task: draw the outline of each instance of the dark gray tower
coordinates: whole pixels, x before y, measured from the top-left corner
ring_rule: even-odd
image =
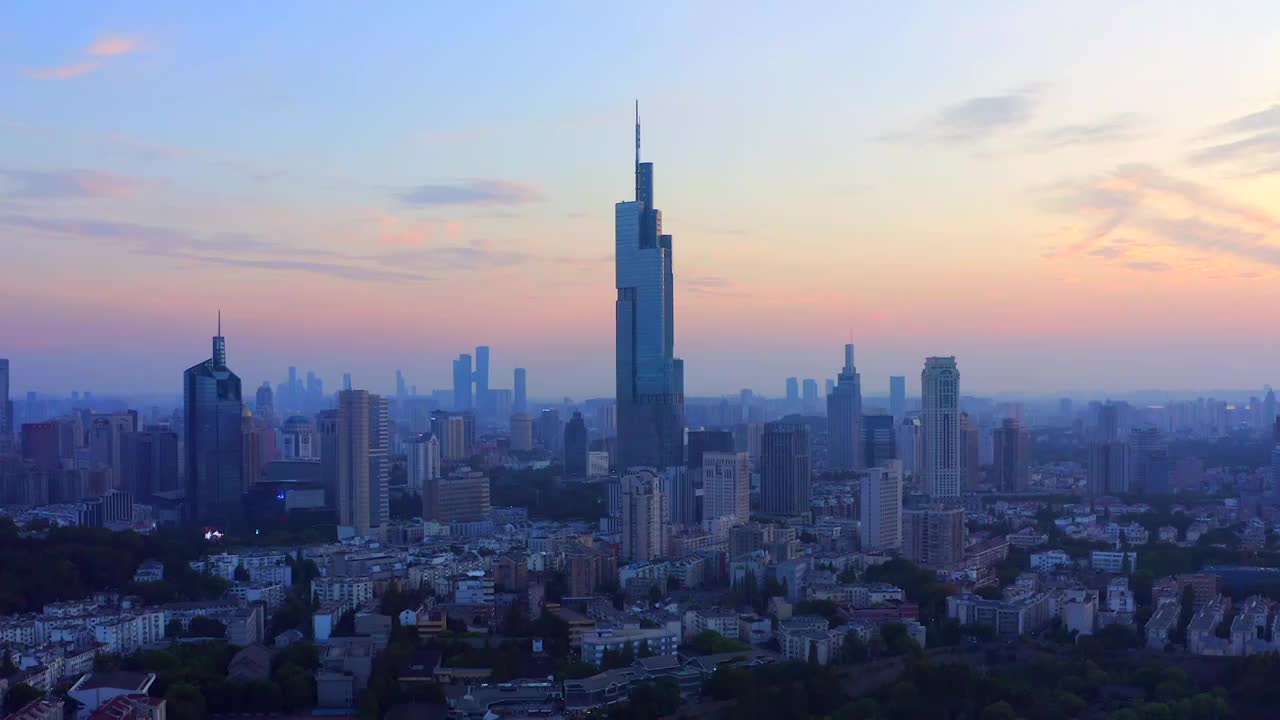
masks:
[[[188,369],[184,372],[185,448],[185,484],[184,515],[188,525],[210,525],[234,522],[243,516],[243,441],[241,421],[243,407],[240,380],[226,365],[225,341],[221,333],[219,316],[219,334],[213,338],[211,358]]]
[[[846,343],[844,364],[832,393],[827,397],[827,419],[828,423],[831,466],[836,470],[849,471],[861,469],[865,456],[862,423],[862,399],[860,387],[860,377],[854,366],[854,346]]]
[[[654,206],[654,183],[653,164],[639,161],[640,127],[637,105],[636,132],[635,200],[615,205],[616,339],[616,383],[619,467],[626,468],[639,466],[668,467],[683,464],[683,362],[674,356],[672,237],[662,233],[662,215]]]

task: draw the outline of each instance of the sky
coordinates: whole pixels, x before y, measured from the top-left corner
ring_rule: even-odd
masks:
[[[852,339],[866,394],[884,392],[889,374],[904,374],[914,394],[926,355],[957,355],[965,394],[1280,385],[1275,317],[1280,298],[1280,4],[1151,2],[651,3],[234,2],[8,3],[0,14],[0,357],[11,358],[14,391],[178,392],[182,370],[206,357],[220,308],[230,363],[249,387],[284,377],[286,365],[315,370],[334,388],[344,370],[370,390],[391,390],[396,367],[422,392],[449,385],[450,359],[481,343],[493,347],[493,387],[509,387],[512,367],[528,367],[531,396],[609,396],[613,381],[612,203],[632,198],[633,102],[640,101],[644,159],[655,162],[655,199],[674,242],[677,354],[685,358],[687,394],[714,395],[747,387],[780,396],[786,376],[833,378]]]

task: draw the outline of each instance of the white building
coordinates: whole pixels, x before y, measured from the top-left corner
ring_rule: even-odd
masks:
[[[703,456],[702,474],[704,499],[703,514],[704,529],[710,532],[727,533],[729,527],[745,524],[749,519],[749,505],[750,483],[749,458],[748,453],[706,452]],[[727,536],[722,533],[719,538]]]
[[[1070,567],[1073,563],[1072,559],[1065,551],[1059,550],[1051,550],[1043,552],[1030,554],[1030,568],[1038,573],[1051,572],[1056,569],[1062,567]]]
[[[437,480],[441,478],[441,455],[439,439],[434,435],[423,435],[414,436],[405,446],[407,457],[407,482],[410,490],[417,494],[422,495],[430,480]]]
[[[959,380],[960,374],[954,357],[928,357],[922,372],[922,453],[924,488],[934,498],[957,497],[961,494]]]
[[[860,535],[863,551],[872,550],[882,551],[900,549],[902,542],[902,478],[901,463],[895,459],[887,462],[885,467],[872,468],[861,482]]]
[[[1091,567],[1101,571],[1118,574],[1137,570],[1138,561],[1136,552],[1106,551],[1092,551],[1091,556]]]
[[[621,559],[625,561],[651,561],[665,556],[668,530],[660,479],[653,470],[645,468],[631,471],[622,478],[621,489],[622,532],[621,545]]]

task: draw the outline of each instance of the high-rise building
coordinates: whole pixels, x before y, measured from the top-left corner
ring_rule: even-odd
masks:
[[[1097,421],[1094,438],[1095,442],[1108,443],[1121,439],[1121,433],[1123,422],[1122,416],[1124,409],[1121,403],[1109,401],[1097,407]]]
[[[352,390],[352,376],[350,372],[344,372],[342,378],[342,390]]]
[[[921,439],[921,426],[919,418],[913,417],[903,418],[897,428],[896,437],[896,450],[897,456],[903,463],[904,475],[916,476],[922,472],[923,462],[922,456],[923,450],[923,443]]]
[[[827,399],[828,442],[831,468],[841,471],[852,471],[863,467],[865,458],[863,433],[862,398],[859,375],[854,364],[854,345],[847,343],[844,347],[844,365],[838,376],[837,383],[832,393]]]
[[[240,379],[227,367],[225,343],[220,331],[213,337],[212,357],[184,371],[184,427],[185,477],[184,518],[189,525],[207,525],[234,522],[243,517],[243,475],[242,396]]]
[[[589,446],[587,426],[581,412],[575,411],[564,429],[563,438],[565,478],[586,478],[588,468],[587,463]]]
[[[794,377],[786,377],[785,396],[786,407],[788,411],[793,411],[799,406],[800,400],[800,388],[798,378]]]
[[[123,475],[121,442],[124,434],[136,431],[136,413],[129,411],[93,415],[88,428],[89,436],[90,461],[93,467],[109,468],[114,486],[120,489]]]
[[[864,459],[864,467],[876,467],[884,465],[888,460],[898,459],[897,446],[897,438],[898,430],[894,423],[893,415],[880,414],[862,416],[862,428]]]
[[[688,443],[688,455],[686,465],[691,471],[702,467],[704,455],[709,452],[732,453],[735,448],[735,440],[732,432],[725,430],[700,430],[687,433]]]
[[[50,474],[61,468],[60,437],[58,424],[51,422],[34,422],[21,425],[21,443],[22,457],[31,462],[39,472]]]
[[[928,357],[922,375],[922,406],[923,484],[927,493],[934,498],[958,497],[961,492],[961,446],[959,399],[959,373],[954,357]]]
[[[439,440],[434,434],[419,433],[412,436],[405,444],[407,460],[407,486],[411,492],[422,495],[435,480],[441,476],[441,454]]]
[[[896,421],[900,421],[905,415],[906,405],[905,376],[890,376],[889,381],[889,407],[890,413]]]
[[[255,405],[254,411],[257,418],[268,425],[274,425],[274,395],[269,382],[264,381],[256,392]],[[135,498],[138,497],[135,493]]]
[[[1095,498],[1110,494],[1128,493],[1130,486],[1131,456],[1129,443],[1120,441],[1113,441],[1092,444],[1089,451],[1088,495]]]
[[[282,423],[278,433],[280,459],[288,461],[311,461],[320,459],[320,450],[316,437],[316,428],[312,421],[302,416],[291,416]]]
[[[514,372],[513,385],[514,390],[513,409],[514,413],[527,413],[527,373],[525,368],[515,368]]]
[[[993,431],[993,483],[999,492],[1027,492],[1029,482],[1030,452],[1030,441],[1029,434],[1016,419],[1006,418],[999,427]]]
[[[616,335],[616,383],[619,467],[671,467],[683,463],[683,433],[684,373],[682,360],[674,356],[673,248],[671,235],[662,233],[662,217],[655,204],[653,163],[640,163],[640,125],[637,109],[636,128],[635,199],[615,205]]]
[[[628,472],[621,480],[621,559],[630,562],[646,562],[658,559],[665,555],[668,531],[660,480],[652,469],[638,468]]]
[[[488,417],[492,412],[491,398],[489,396],[489,388],[490,346],[476,346],[475,351],[474,392],[474,405],[483,417]]]
[[[473,373],[472,368],[472,356],[464,353],[459,355],[457,359],[453,361],[453,409],[460,412],[472,409],[473,405],[472,384]]]
[[[391,425],[388,399],[362,390],[339,392],[337,453],[338,457],[338,514],[340,525],[353,528],[357,536],[365,536],[386,524],[389,518],[389,490]]]
[[[122,464],[122,475],[121,488],[129,492],[136,501],[147,503],[155,493],[177,489],[179,478],[179,446],[177,434],[165,427],[149,426],[142,431],[125,433],[121,441]]]
[[[10,398],[10,364],[8,359],[0,357],[0,451],[8,449],[12,444],[14,432],[14,423]],[[36,418],[26,418],[33,422]]]
[[[700,470],[703,487],[703,527],[710,532],[727,532],[728,527],[745,524],[749,519],[749,500],[750,488],[749,457],[746,452],[709,451],[702,454]]]
[[[863,551],[886,551],[899,549],[902,542],[902,503],[903,487],[901,465],[897,460],[891,460],[883,467],[869,469],[861,481],[860,494],[860,537]]]
[[[1154,427],[1133,428],[1129,435],[1132,467],[1130,473],[1130,481],[1131,489],[1139,493],[1166,494],[1171,491],[1171,480],[1172,468],[1169,456],[1167,440],[1159,429]]]
[[[961,412],[959,416],[960,436],[960,475],[961,481],[960,492],[976,490],[981,479],[982,436],[979,428],[966,412]]]
[[[964,510],[960,508],[944,508],[939,505],[926,508],[904,510],[902,514],[903,526],[902,552],[906,558],[917,564],[934,569],[950,570],[962,567],[965,559],[964,554],[967,535]]]
[[[518,413],[510,417],[510,450],[515,451],[531,451],[533,447],[533,421],[531,417],[522,413]]]
[[[689,471],[683,466],[675,466],[661,469],[659,472],[665,522],[670,526],[676,526],[685,528],[697,526],[699,522],[697,511],[697,500],[695,484],[696,473]]]
[[[540,414],[537,423],[537,439],[540,444],[554,455],[559,455],[562,449],[563,435],[563,428],[558,409],[552,408],[544,408]]]
[[[321,467],[321,483],[324,489],[326,506],[337,509],[338,505],[338,424],[339,414],[337,410],[326,410],[316,414],[316,426]]]
[[[818,402],[818,387],[815,379],[807,378],[803,380],[802,389],[802,403],[803,411],[807,416],[817,412]]]
[[[794,425],[782,423],[768,423],[761,436],[760,472],[761,476],[761,509],[765,514],[795,516],[810,512],[811,470],[807,427],[800,425]]]
[[[1262,417],[1261,432],[1265,438],[1271,431],[1275,424],[1277,415],[1277,406],[1276,395],[1272,388],[1267,387],[1262,403]]]

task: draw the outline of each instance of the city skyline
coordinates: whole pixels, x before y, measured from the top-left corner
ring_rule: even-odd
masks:
[[[381,392],[398,366],[424,386],[447,387],[449,358],[482,343],[495,348],[494,377],[527,366],[546,396],[610,395],[608,204],[625,194],[623,120],[638,95],[664,160],[663,205],[681,223],[680,321],[675,340],[689,366],[689,395],[727,394],[745,386],[769,392],[783,376],[822,378],[829,349],[852,339],[864,350],[859,370],[868,379],[908,373],[927,355],[956,354],[974,393],[1261,386],[1271,381],[1263,311],[1275,302],[1276,156],[1276,59],[1267,52],[1267,5],[1227,18],[1138,4],[1109,12],[1108,33],[1094,33],[1089,8],[940,9],[917,19],[905,8],[818,8],[814,17],[776,16],[758,6],[721,18],[709,7],[661,8],[660,63],[641,62],[626,39],[605,51],[598,45],[633,9],[565,7],[489,14],[402,6],[353,18],[326,8],[307,9],[309,37],[271,38],[299,19],[285,6],[256,13],[249,42],[226,43],[229,25],[190,8],[107,9],[84,4],[72,19],[42,6],[18,7],[0,62],[14,101],[0,116],[0,235],[9,247],[0,298],[42,312],[0,316],[16,390],[173,391],[172,373],[209,334],[191,320],[225,309],[247,382],[303,358],[331,383],[346,370]],[[382,45],[357,79],[323,51],[362,29],[377,28]],[[960,68],[944,61],[979,20],[1000,39]],[[449,64],[456,57],[484,57],[453,72],[406,79],[405,66]],[[424,49],[416,37],[421,27],[450,28]],[[321,322],[298,323],[285,306],[308,307]],[[1142,33],[1156,15],[1172,43]],[[576,62],[587,50],[604,53],[598,67]],[[332,356],[334,334],[350,338],[341,358]],[[1236,351],[1230,371],[1220,361],[1223,347]],[[334,111],[335,89],[355,96]],[[744,43],[767,51],[738,58]],[[117,105],[109,121],[96,108]]]

